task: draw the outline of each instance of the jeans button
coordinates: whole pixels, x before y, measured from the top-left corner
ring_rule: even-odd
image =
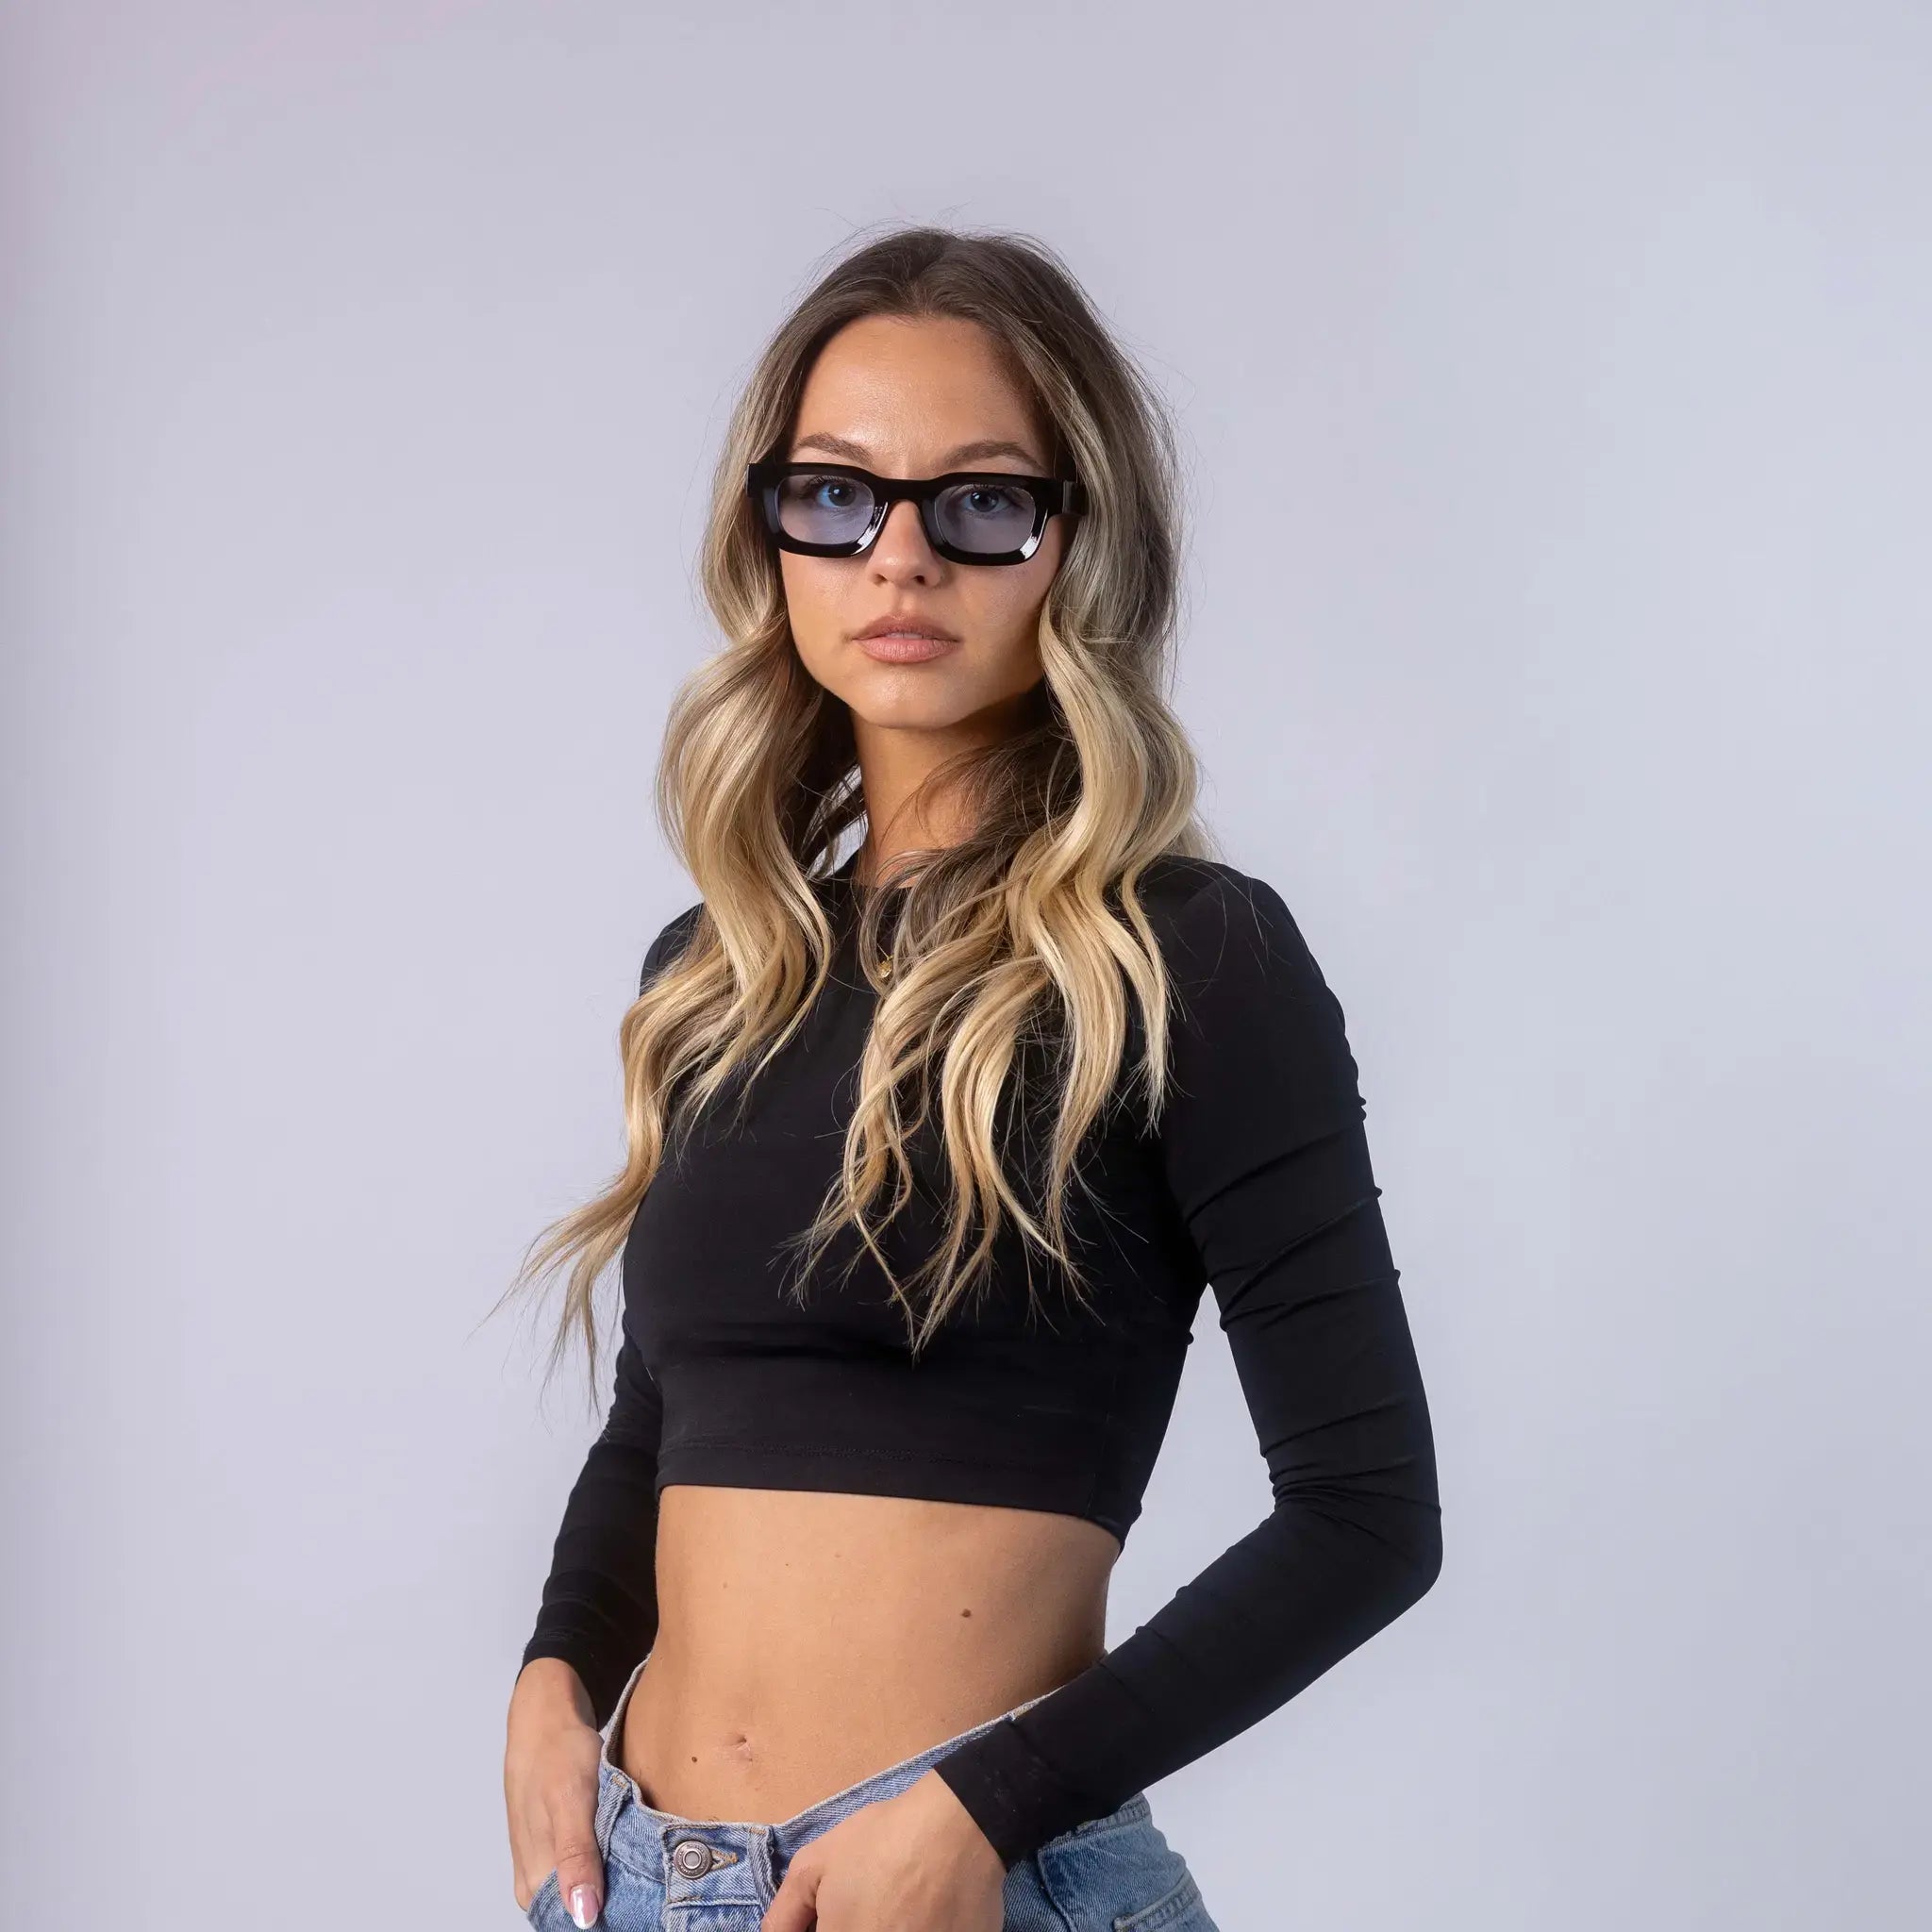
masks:
[[[695,1840],[684,1840],[675,1846],[672,1854],[674,1864],[682,1875],[692,1878],[704,1875],[713,1863],[711,1848],[706,1841]]]

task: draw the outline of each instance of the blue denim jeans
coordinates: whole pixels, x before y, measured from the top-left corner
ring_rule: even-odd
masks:
[[[1037,1698],[935,1745],[775,1824],[695,1821],[649,1807],[611,1754],[644,1664],[639,1663],[614,1709],[601,1755],[595,1836],[605,1862],[606,1898],[600,1924],[610,1932],[757,1932],[791,1861],[804,1846],[867,1804],[898,1795],[956,1747],[1028,1708]],[[1193,1876],[1153,1821],[1148,1797],[1138,1791],[1107,1816],[1088,1821],[1017,1861],[1008,1872],[1004,1898],[1004,1932],[1217,1932]],[[552,1872],[536,1893],[526,1916],[538,1932],[575,1932]]]

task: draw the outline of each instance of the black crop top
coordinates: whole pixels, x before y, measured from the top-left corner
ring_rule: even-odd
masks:
[[[830,977],[797,1035],[754,1081],[743,1115],[729,1087],[673,1146],[635,1213],[623,1258],[624,1313],[613,1404],[567,1504],[525,1661],[557,1656],[575,1667],[601,1726],[656,1633],[655,1535],[658,1491],[673,1483],[885,1494],[1054,1511],[1128,1535],[1160,1448],[1204,1288],[1211,1286],[1272,1482],[1274,1509],[1128,1639],[1025,1712],[955,1751],[935,1767],[1008,1865],[1254,1725],[1412,1604],[1436,1578],[1441,1541],[1431,1428],[1362,1128],[1364,1108],[1340,1008],[1281,897],[1268,885],[1217,861],[1166,857],[1146,871],[1139,887],[1174,985],[1171,1088],[1158,1132],[1146,1132],[1144,1106],[1112,1108],[1093,1131],[1068,1205],[1096,1313],[1086,1316],[1034,1257],[1035,1288],[1050,1316],[1029,1322],[1019,1236],[1007,1225],[991,1291],[969,1293],[915,1364],[899,1307],[870,1257],[838,1285],[851,1250],[833,1243],[802,1307],[780,1290],[792,1237],[815,1215],[840,1157],[858,1059],[875,1000],[852,950],[852,866],[820,884],[841,942]],[[885,1234],[902,1280],[940,1228],[945,1171],[916,1135],[908,1150],[923,1184]],[[669,924],[646,955],[644,983],[688,941],[700,907]],[[1136,1014],[1122,1078],[1145,1041]]]

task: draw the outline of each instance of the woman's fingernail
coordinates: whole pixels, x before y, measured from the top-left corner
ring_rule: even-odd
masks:
[[[574,1923],[579,1927],[587,1930],[595,1924],[598,1914],[598,1902],[594,1891],[589,1885],[579,1885],[573,1889],[570,1898],[570,1910]]]

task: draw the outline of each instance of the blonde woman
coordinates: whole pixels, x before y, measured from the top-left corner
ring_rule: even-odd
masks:
[[[533,1925],[774,1932],[1213,1932],[1201,1885],[1153,1821],[1144,1788],[1257,1723],[1424,1593],[1439,1571],[1440,1522],[1429,1418],[1378,1204],[1342,1012],[1277,891],[1209,853],[1190,745],[1165,698],[1179,555],[1174,437],[1160,408],[1055,254],[1033,240],[912,227],[862,245],[826,275],[774,336],[733,415],[712,497],[703,582],[727,643],[679,691],[667,728],[658,806],[701,898],[659,932],[621,1029],[629,1159],[608,1191],[547,1231],[515,1283],[574,1257],[557,1351],[575,1325],[596,1359],[592,1287],[622,1251],[623,1312],[609,1414],[572,1490],[509,1708],[505,1776],[516,1895]],[[1202,1294],[1212,1291],[1273,1482],[1274,1510],[1113,1651],[1104,1641],[1108,1584],[1160,1449]]]

